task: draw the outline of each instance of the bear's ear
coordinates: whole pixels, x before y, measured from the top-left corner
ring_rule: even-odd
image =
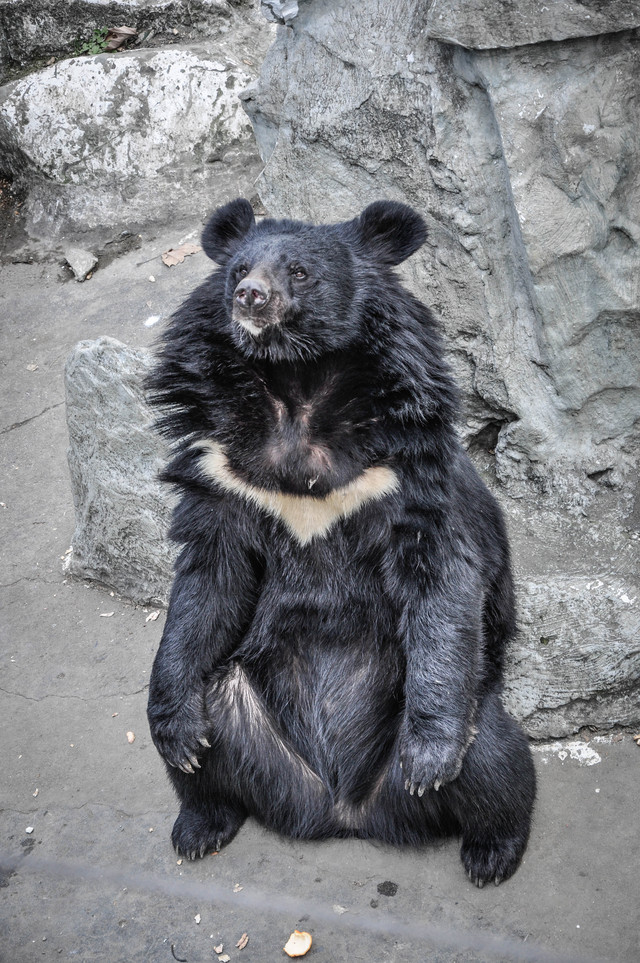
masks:
[[[256,224],[253,211],[250,202],[242,198],[238,198],[215,211],[206,225],[202,235],[202,246],[206,254],[217,263],[222,265],[232,256],[236,247]]]
[[[427,235],[426,225],[422,217],[408,205],[391,201],[377,201],[368,206],[357,219],[351,222],[357,238],[367,253],[391,266],[399,264],[411,255],[425,242]]]

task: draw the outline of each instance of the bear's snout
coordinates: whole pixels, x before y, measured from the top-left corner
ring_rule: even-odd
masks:
[[[248,276],[241,280],[235,289],[234,294],[234,299],[237,305],[245,309],[256,311],[261,310],[269,302],[271,295],[271,289],[265,281],[259,278]]]

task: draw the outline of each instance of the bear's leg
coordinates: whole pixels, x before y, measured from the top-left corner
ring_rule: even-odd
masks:
[[[191,775],[168,767],[170,777],[181,803],[181,809],[172,831],[172,843],[178,855],[193,860],[220,849],[232,840],[246,819],[247,811],[242,802],[229,792],[221,794],[218,787],[229,783],[227,779],[223,784],[217,777],[221,774],[212,772],[213,758],[206,754],[202,757],[201,768]]]
[[[193,860],[213,850],[218,850],[232,839],[249,813],[270,827],[294,837],[313,838],[333,836],[341,828],[335,824],[331,797],[321,780],[281,734],[242,666],[237,663],[210,685],[206,695],[209,746],[199,757],[199,766],[190,772],[168,766],[168,772],[181,803],[181,810],[172,831],[172,842],[179,854]]]
[[[449,803],[460,824],[462,832],[461,860],[471,880],[479,887],[492,880],[497,884],[511,876],[518,867],[528,841],[536,784],[531,752],[526,738],[515,721],[506,713],[496,693],[491,693],[482,700],[476,721],[477,735],[467,751],[459,777],[445,788]]]

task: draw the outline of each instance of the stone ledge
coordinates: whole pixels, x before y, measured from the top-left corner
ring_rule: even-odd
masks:
[[[535,0],[519,0],[515,4],[498,0],[433,0],[427,18],[427,35],[432,39],[443,41],[470,49],[509,48],[548,41],[559,41],[618,32],[640,26],[640,9],[636,0],[611,0],[605,4],[600,0],[550,0],[546,3]]]

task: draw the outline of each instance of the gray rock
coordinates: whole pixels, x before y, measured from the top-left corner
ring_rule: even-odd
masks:
[[[64,566],[68,574],[100,581],[137,602],[166,603],[172,571],[173,551],[166,538],[171,504],[168,489],[160,486],[157,477],[166,457],[164,446],[152,429],[153,417],[144,400],[142,381],[151,363],[149,351],[129,348],[114,339],[105,337],[97,340],[80,342],[68,359],[65,370],[66,404],[70,446],[68,456],[76,519],[71,551]]]
[[[298,15],[299,9],[297,0],[261,0],[261,10],[268,21],[286,25]]]
[[[572,733],[586,725],[605,729],[614,723],[632,725],[640,720],[640,584],[636,576],[617,577],[553,576],[545,581],[519,580],[518,599],[521,630],[519,639],[509,650],[505,687],[505,705],[534,738],[558,737]]]
[[[554,461],[567,473],[583,472],[586,477],[607,475],[619,484],[621,471],[631,476],[636,470],[639,435],[637,427],[640,417],[640,287],[637,283],[640,253],[640,47],[626,35],[562,44],[553,44],[473,57],[474,75],[487,91],[498,124],[514,210],[525,252],[536,319],[532,332],[538,344],[538,362],[545,374],[550,395],[547,408],[553,420],[546,442],[536,447],[542,455],[532,472],[539,478],[546,472],[544,461]]]
[[[174,221],[209,212],[212,196],[223,202],[239,192],[250,194],[261,165],[250,124],[240,106],[237,93],[251,81],[262,39],[254,30],[247,39],[245,29],[207,47],[179,47],[68,59],[0,88],[0,165],[29,191],[23,208],[29,233],[35,237],[66,237],[106,227],[111,231],[156,222]],[[261,20],[264,37],[269,38],[270,28]]]
[[[625,30],[640,26],[640,8],[636,0],[580,0],[551,0],[547,3],[536,0],[519,0],[515,3],[502,0],[435,0],[430,4],[427,22],[427,33],[431,38],[473,49],[513,47],[550,40],[554,41],[592,36]]]
[[[82,282],[98,263],[98,258],[92,253],[83,249],[74,247],[66,247],[64,253],[66,262],[72,271],[77,281]]]

